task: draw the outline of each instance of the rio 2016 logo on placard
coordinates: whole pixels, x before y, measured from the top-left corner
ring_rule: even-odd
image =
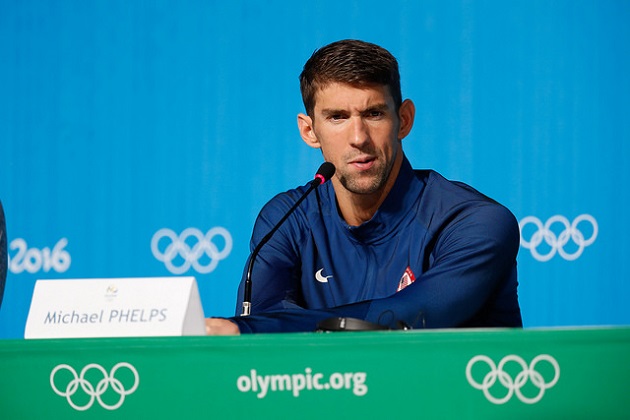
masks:
[[[551,260],[557,253],[562,258],[568,261],[576,260],[581,256],[585,248],[593,244],[597,237],[599,228],[596,219],[587,213],[578,216],[571,222],[565,217],[561,215],[554,215],[544,222],[534,216],[527,216],[520,221],[519,226],[521,236],[520,243],[524,248],[529,249],[533,257],[537,260],[543,262]],[[535,229],[532,233],[531,225]]]
[[[29,248],[27,242],[21,238],[16,238],[10,242],[9,248],[12,252],[14,250],[18,251],[13,256],[9,255],[9,263],[8,268],[14,274],[18,274],[24,271],[32,274],[40,271],[47,272],[54,271],[60,273],[66,272],[69,268],[71,264],[71,257],[68,251],[65,249],[68,243],[68,238],[62,238],[56,243],[52,249],[45,247],[41,249],[35,248]]]
[[[164,228],[157,231],[153,236],[151,243],[151,249],[154,256],[157,260],[163,262],[168,270],[174,274],[182,274],[192,268],[199,273],[204,274],[212,272],[221,260],[225,259],[231,252],[233,244],[232,238],[228,230],[222,227],[214,227],[204,234],[197,228],[188,228],[178,235],[170,229]],[[222,249],[214,243],[214,238],[220,238],[219,242],[223,244]],[[161,243],[167,242],[162,251]],[[189,244],[191,237],[194,243]]]

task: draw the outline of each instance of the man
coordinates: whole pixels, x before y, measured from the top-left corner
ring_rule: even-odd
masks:
[[[305,65],[300,80],[306,114],[298,114],[298,126],[302,139],[310,146],[321,150],[324,160],[335,164],[336,172],[332,179],[307,197],[261,250],[254,265],[251,315],[224,319],[209,318],[206,322],[208,334],[232,334],[258,332],[314,331],[320,322],[331,317],[352,317],[393,328],[400,324],[418,328],[522,326],[517,296],[516,257],[519,245],[519,228],[514,216],[505,208],[466,185],[448,181],[432,170],[414,171],[403,153],[402,142],[414,125],[415,107],[409,99],[402,101],[397,60],[388,52],[375,44],[346,39],[329,45],[315,52]],[[252,249],[272,228],[307,188],[302,187],[276,196],[262,210],[256,222],[252,238]],[[240,310],[243,282],[236,307]]]

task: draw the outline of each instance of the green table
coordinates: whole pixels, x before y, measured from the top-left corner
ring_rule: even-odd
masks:
[[[511,418],[630,418],[630,328],[613,328],[505,330],[452,330],[342,333],[268,334],[233,337],[187,337],[0,341],[0,419],[94,418],[122,419],[193,418],[324,418]]]

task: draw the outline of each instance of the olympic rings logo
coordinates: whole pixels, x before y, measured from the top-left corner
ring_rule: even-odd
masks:
[[[205,235],[196,228],[186,228],[179,236],[174,232],[167,228],[160,229],[154,235],[151,242],[151,246],[152,252],[156,259],[164,263],[167,269],[174,274],[181,274],[186,272],[192,267],[198,272],[204,274],[212,272],[221,260],[225,259],[231,252],[233,243],[231,235],[225,228],[219,227],[214,227],[208,231]],[[217,236],[222,237],[224,242],[223,249],[219,250],[218,246],[212,240]],[[170,242],[162,252],[159,248],[159,243],[162,238],[167,238]],[[191,248],[186,241],[191,237],[196,240],[195,244]],[[182,265],[175,265],[174,260],[179,256],[183,259]],[[205,255],[209,258],[209,262],[204,265],[199,260]]]
[[[507,403],[515,393],[520,401],[527,404],[534,404],[541,400],[546,390],[552,387],[558,382],[560,375],[560,368],[558,363],[551,355],[543,354],[534,358],[528,366],[521,357],[514,355],[509,355],[504,357],[497,366],[492,359],[484,355],[478,355],[472,358],[468,363],[466,369],[466,376],[470,385],[479,390],[482,390],[486,398],[491,402],[497,405]],[[476,363],[486,363],[490,369],[480,383],[473,378],[472,370]],[[550,381],[546,381],[542,374],[537,371],[536,366],[541,362],[547,362],[553,367],[554,375]],[[490,390],[498,379],[502,386],[507,388],[507,393],[502,397],[498,398],[492,395]],[[523,394],[522,389],[529,380],[538,389],[538,393],[534,397],[529,397]],[[515,362],[521,369],[514,379],[504,369],[505,365],[510,362]]]
[[[84,411],[90,408],[96,399],[102,407],[108,410],[117,410],[123,403],[126,396],[135,392],[139,384],[139,376],[137,371],[132,364],[122,362],[115,365],[109,373],[100,365],[93,363],[86,365],[81,371],[79,375],[72,367],[66,364],[60,364],[53,369],[50,375],[50,383],[53,390],[57,395],[66,398],[71,407],[78,411]],[[121,381],[115,377],[117,371],[122,368],[126,368],[133,374],[134,380],[133,385],[127,390]],[[69,381],[65,388],[59,389],[55,383],[55,377],[60,370],[65,370],[69,371],[73,379]],[[102,396],[108,390],[109,386],[119,395],[118,401],[110,405],[103,401]],[[80,386],[82,392],[88,395],[89,399],[84,405],[79,405],[73,400],[73,396],[78,392]],[[95,386],[89,381],[85,377],[90,370],[96,370],[102,377]]]
[[[568,219],[560,215],[551,216],[544,224],[537,218],[533,216],[528,216],[522,219],[519,224],[521,235],[520,243],[524,248],[529,249],[533,257],[537,260],[543,262],[549,261],[557,252],[561,257],[568,261],[572,261],[580,257],[586,247],[592,244],[598,236],[598,224],[594,217],[588,214],[583,214],[575,218],[571,224]],[[533,224],[537,229],[530,239],[526,240],[523,236],[523,230],[527,224]],[[590,224],[592,232],[587,239],[577,226],[582,222]],[[550,248],[548,252],[542,253],[537,250],[542,243],[543,239]],[[571,239],[577,247],[572,253],[564,249],[568,243]],[[553,232],[551,228],[553,224],[560,224],[564,229],[557,235]]]

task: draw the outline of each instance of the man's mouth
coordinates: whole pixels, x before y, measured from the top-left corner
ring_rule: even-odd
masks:
[[[364,156],[362,157],[356,158],[351,161],[350,160],[350,165],[362,171],[370,169],[374,164],[376,159],[375,157],[369,156]]]

